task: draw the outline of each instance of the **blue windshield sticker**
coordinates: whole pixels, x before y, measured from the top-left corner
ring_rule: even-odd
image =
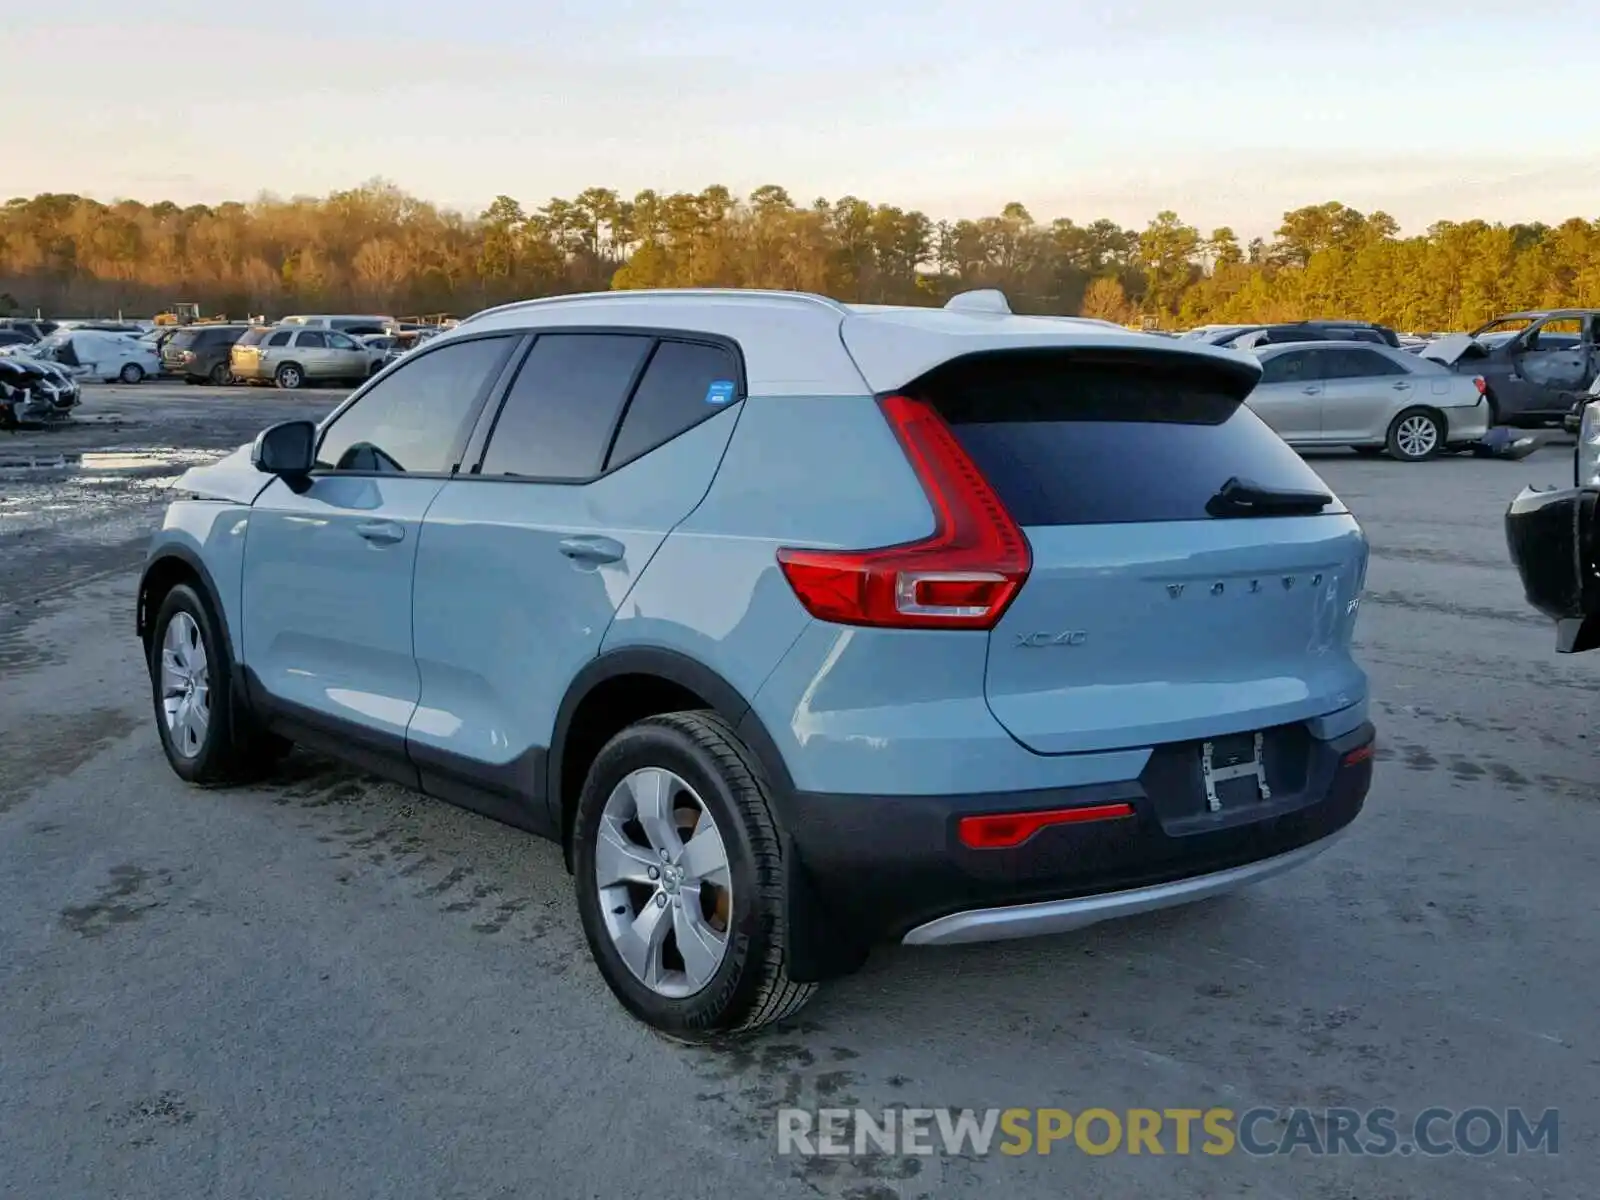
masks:
[[[735,392],[734,382],[726,380],[717,380],[710,384],[706,394],[705,403],[715,405],[723,405],[728,403],[733,399]]]

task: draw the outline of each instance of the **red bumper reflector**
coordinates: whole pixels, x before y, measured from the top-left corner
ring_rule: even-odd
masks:
[[[963,845],[973,849],[1004,849],[1019,846],[1048,826],[1102,821],[1133,816],[1135,811],[1129,803],[1116,802],[1051,810],[963,817],[958,824],[958,835]]]
[[[1348,752],[1343,759],[1343,765],[1349,766],[1359,764],[1373,758],[1375,746],[1372,742]]]

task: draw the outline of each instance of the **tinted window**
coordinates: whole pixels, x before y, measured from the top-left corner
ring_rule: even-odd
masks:
[[[362,395],[327,427],[317,454],[318,468],[358,471],[443,472],[453,469],[467,427],[487,387],[491,384],[516,338],[496,337],[456,343],[411,360]]]
[[[641,364],[652,345],[652,338],[634,336],[562,334],[540,336],[522,365],[493,430],[482,466],[483,475],[513,475],[553,479],[589,479],[600,473],[618,417]]]
[[[737,400],[738,367],[733,355],[722,347],[667,341],[658,345],[628,407],[606,465],[608,469],[623,465],[667,442]]]
[[[1264,361],[1261,383],[1270,384],[1308,381],[1320,378],[1315,367],[1319,352],[1302,351],[1282,353]]]
[[[256,346],[266,339],[271,331],[263,328],[253,328],[243,333],[236,344],[243,346]]]
[[[314,330],[299,333],[296,340],[296,348],[326,348],[327,342],[324,333]]]
[[[336,332],[331,332],[326,335],[327,344],[332,348],[346,350],[351,350],[360,348],[352,339]]]
[[[280,331],[273,334],[267,343],[269,347],[279,347],[288,345],[290,340],[293,335],[288,331]]]
[[[920,381],[912,390],[932,401],[951,424],[956,436],[1021,526],[1208,519],[1205,504],[1230,477],[1238,476],[1269,488],[1325,490],[1315,473],[1241,401],[1245,385],[1207,365],[1171,364],[1147,360],[1118,363],[1081,363],[1059,355],[1014,353],[955,362]]]
[[[1407,373],[1403,365],[1392,361],[1377,352],[1353,349],[1330,349],[1322,352],[1324,378],[1330,379],[1350,379],[1383,376],[1403,375]]]
[[[168,344],[176,350],[192,349],[200,339],[200,330],[186,329],[173,334]]]

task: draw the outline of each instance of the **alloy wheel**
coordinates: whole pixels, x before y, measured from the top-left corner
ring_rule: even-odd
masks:
[[[1399,426],[1396,432],[1396,440],[1403,454],[1409,458],[1425,458],[1436,449],[1438,444],[1438,430],[1434,421],[1429,417],[1419,414],[1406,418]]]
[[[168,624],[162,640],[160,668],[163,712],[169,736],[174,749],[186,759],[198,756],[205,742],[210,720],[208,659],[199,625],[188,612],[176,612]]]
[[[602,916],[620,958],[639,981],[661,996],[679,999],[694,995],[709,985],[727,955],[732,906],[731,872],[725,844],[710,809],[690,785],[672,771],[645,767],[626,776],[608,796],[596,831],[595,872]]]

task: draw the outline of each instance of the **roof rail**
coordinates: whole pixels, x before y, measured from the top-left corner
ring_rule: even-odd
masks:
[[[948,310],[975,313],[984,313],[1000,315],[1008,315],[1013,312],[1003,292],[997,289],[980,289],[965,291],[955,295],[943,306]]]
[[[549,305],[576,303],[619,302],[640,297],[690,299],[731,298],[752,300],[783,301],[826,308],[841,315],[848,315],[850,310],[843,303],[818,294],[794,291],[729,288],[676,288],[672,289],[633,289],[567,294],[514,301],[486,309],[461,319],[458,328],[490,315]]]

